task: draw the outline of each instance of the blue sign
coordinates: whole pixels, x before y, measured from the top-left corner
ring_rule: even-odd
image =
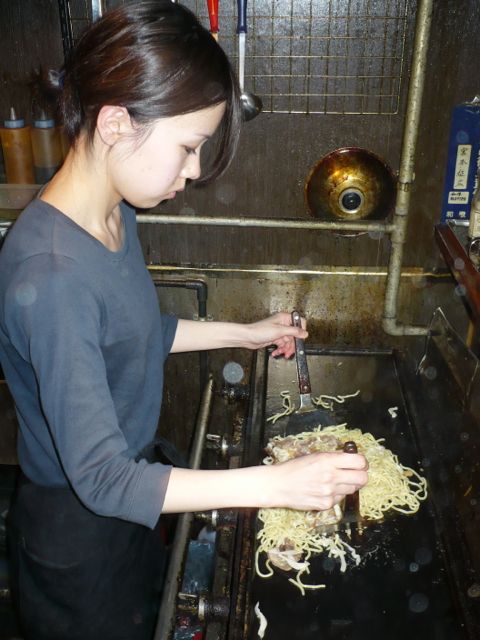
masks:
[[[470,207],[473,194],[477,187],[477,176],[480,169],[480,101],[476,100],[472,102],[459,105],[454,108],[452,116],[442,211],[442,223],[451,220],[469,220]]]

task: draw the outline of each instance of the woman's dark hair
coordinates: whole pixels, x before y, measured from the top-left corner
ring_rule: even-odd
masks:
[[[169,0],[143,0],[111,10],[87,29],[65,63],[60,111],[66,133],[71,141],[75,141],[81,132],[85,132],[90,143],[93,139],[98,113],[103,105],[118,105],[126,108],[134,121],[141,129],[159,118],[181,115],[226,102],[226,110],[217,136],[217,148],[209,170],[198,182],[205,184],[224,172],[233,157],[239,136],[241,117],[238,82],[226,54],[207,30],[201,26],[194,14],[184,7]]]

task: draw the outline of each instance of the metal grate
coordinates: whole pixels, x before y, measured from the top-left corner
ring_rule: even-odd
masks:
[[[66,56],[75,44],[83,31],[92,21],[92,16],[96,18],[104,11],[120,5],[126,4],[126,0],[58,0],[61,24],[62,35],[64,43],[64,52]]]
[[[90,0],[68,0],[69,10],[70,13],[71,29],[74,41],[75,42],[83,31],[92,21],[92,9]]]
[[[395,115],[399,110],[407,42],[412,15],[412,0],[249,0],[247,10],[248,24],[245,87],[262,97],[265,111],[281,113],[366,114]],[[233,62],[237,65],[236,1],[224,1],[219,7],[220,43]],[[85,0],[70,0],[74,38],[91,17],[90,3]],[[181,0],[183,4],[195,12],[204,26],[209,26],[206,0]],[[108,0],[107,7],[125,4],[125,0]],[[73,7],[83,10],[84,23]]]

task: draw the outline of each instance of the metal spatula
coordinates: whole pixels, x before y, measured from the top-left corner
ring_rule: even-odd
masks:
[[[297,374],[300,394],[300,406],[296,413],[305,413],[316,410],[318,408],[312,403],[310,379],[307,362],[304,339],[295,338],[295,350]],[[296,310],[292,312],[292,325],[301,328],[301,317],[299,312]]]
[[[345,496],[343,508],[343,514],[341,524],[343,525],[352,524],[357,524],[361,522],[360,509],[359,492],[358,490],[352,494]],[[346,453],[358,454],[357,444],[353,441],[348,441],[344,443],[343,450]]]
[[[316,529],[318,533],[332,534],[346,530],[350,532],[352,542],[355,542],[355,538],[363,532],[363,520],[360,513],[359,492],[358,490],[352,494],[347,495],[343,501],[343,505],[339,508],[342,513],[341,520],[334,524],[319,525]],[[344,453],[358,453],[357,444],[353,441],[346,441],[343,446]],[[338,512],[338,507],[334,510]]]
[[[333,413],[315,405],[312,400],[310,378],[308,367],[304,340],[300,338],[295,338],[295,353],[300,402],[300,406],[294,413],[290,414],[287,426],[287,434],[294,434],[321,426],[328,426],[336,423]],[[295,310],[292,313],[292,326],[301,327],[301,316],[299,312]]]

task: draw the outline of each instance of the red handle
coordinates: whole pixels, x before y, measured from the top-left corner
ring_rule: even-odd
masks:
[[[210,24],[210,29],[212,34],[218,33],[219,29],[218,22],[218,8],[219,0],[207,0],[207,2]]]

